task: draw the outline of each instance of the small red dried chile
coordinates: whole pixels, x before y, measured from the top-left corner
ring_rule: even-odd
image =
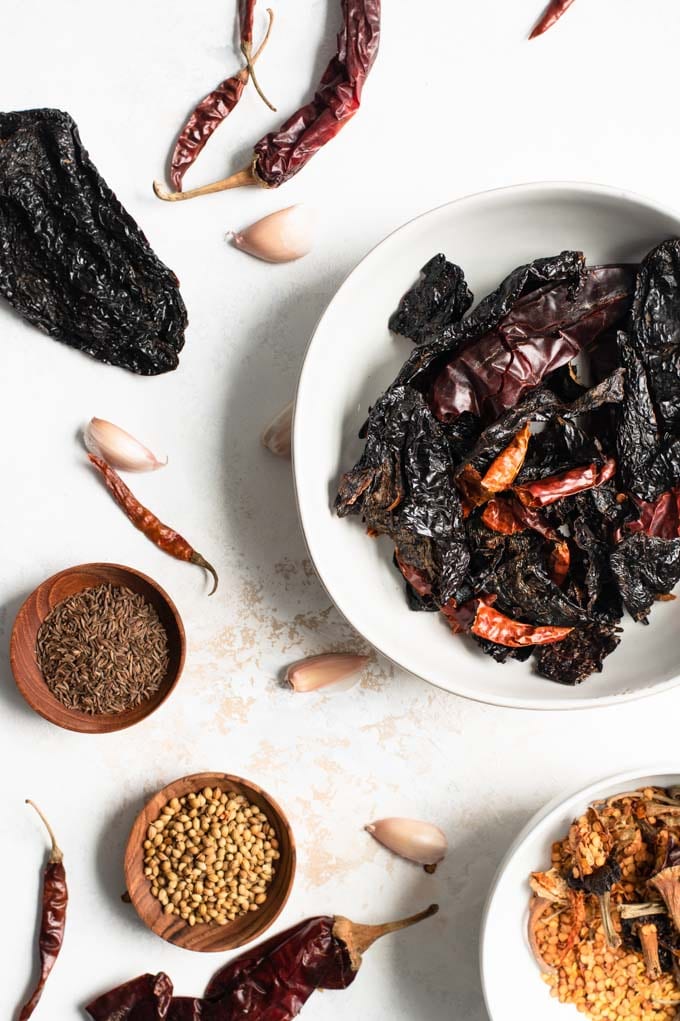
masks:
[[[514,492],[524,505],[531,508],[539,508],[547,506],[561,499],[596,487],[612,478],[616,471],[616,460],[610,457],[600,469],[594,464],[579,467],[520,486],[515,487]]]
[[[516,648],[532,645],[542,645],[560,641],[574,629],[570,627],[560,627],[549,625],[531,625],[516,621],[494,609],[495,596],[482,596],[458,607],[449,603],[442,611],[446,617],[454,633],[469,632],[498,644]]]

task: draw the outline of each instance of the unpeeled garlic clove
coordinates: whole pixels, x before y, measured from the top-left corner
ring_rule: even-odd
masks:
[[[390,850],[404,858],[427,867],[435,866],[445,857],[448,847],[446,836],[436,825],[422,821],[397,817],[389,817],[369,824],[365,828],[372,836]]]
[[[334,691],[347,690],[356,684],[360,672],[369,660],[370,656],[345,653],[331,653],[316,655],[293,663],[287,670],[286,679],[295,692],[308,692],[332,686]]]
[[[273,213],[259,220],[243,231],[228,235],[236,247],[262,260],[273,263],[282,263],[298,259],[309,253],[313,246],[316,221],[316,214],[306,206],[295,205]]]
[[[291,454],[291,441],[292,421],[294,402],[290,401],[274,418],[262,432],[261,439],[264,446],[277,456],[289,458]]]
[[[154,471],[166,465],[168,459],[160,460],[148,449],[127,432],[111,422],[93,417],[84,430],[84,440],[87,451],[101,457],[116,469],[134,472]]]

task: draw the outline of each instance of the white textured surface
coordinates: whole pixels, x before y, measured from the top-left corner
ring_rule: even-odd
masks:
[[[233,4],[119,0],[114,7],[71,0],[50,4],[4,4],[0,93],[6,110],[49,104],[70,110],[98,167],[180,278],[192,321],[178,373],[143,380],[68,351],[0,308],[2,547],[3,664],[0,691],[0,752],[5,782],[0,820],[0,867],[4,885],[0,1016],[9,1017],[29,978],[43,837],[22,799],[32,795],[50,813],[66,850],[72,893],[67,941],[36,1018],[75,1021],[87,998],[143,970],[167,969],[181,994],[199,992],[219,961],[174,949],[144,930],[130,908],[120,904],[122,852],[128,829],[145,796],[175,776],[202,769],[222,769],[249,776],[271,790],[289,814],[299,842],[299,876],[282,922],[333,910],[368,921],[440,900],[443,912],[426,926],[373,948],[355,985],[345,993],[316,995],[304,1010],[309,1021],[361,1016],[373,1021],[484,1020],[476,958],[481,906],[490,878],[514,832],[538,806],[561,790],[645,762],[677,744],[678,692],[620,708],[581,714],[524,714],[462,702],[376,662],[362,688],[339,698],[292,697],[276,684],[282,666],[300,656],[353,642],[310,571],[297,526],[288,464],[275,461],[258,444],[259,429],[291,396],[307,337],[338,284],[359,257],[388,231],[415,214],[459,195],[517,181],[554,178],[604,181],[677,205],[676,55],[680,41],[680,12],[673,4],[579,0],[557,29],[532,46],[523,41],[542,0],[386,3],[382,51],[356,121],[281,193],[239,192],[170,208],[152,198],[150,180],[160,175],[173,135],[190,105],[237,64],[229,45]],[[157,577],[180,605],[190,636],[186,674],[174,697],[154,718],[127,732],[95,740],[58,731],[31,714],[15,691],[5,658],[9,629],[20,601],[44,577],[63,566],[98,559],[127,562]],[[75,432],[91,414],[112,418],[171,456],[167,470],[134,480],[136,491],[216,562],[223,578],[219,594],[209,601],[200,571],[165,558],[128,525],[83,463]],[[277,32],[258,70],[284,115],[305,96],[330,52],[337,21],[336,2],[296,2],[278,5]],[[295,201],[313,201],[322,211],[321,241],[313,254],[292,266],[268,267],[224,245],[222,233]],[[431,817],[448,831],[452,852],[433,878],[390,857],[361,831],[363,822],[388,813]],[[189,181],[198,183],[239,165],[253,140],[279,120],[250,95],[204,153]]]

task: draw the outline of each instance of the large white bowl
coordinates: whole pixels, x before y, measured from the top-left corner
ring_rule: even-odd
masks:
[[[327,308],[309,344],[299,382],[293,428],[294,474],[301,522],[311,558],[325,587],[341,612],[370,643],[397,665],[451,692],[493,704],[534,709],[583,708],[636,698],[674,685],[680,672],[680,601],[656,604],[648,628],[628,620],[619,649],[606,660],[604,670],[576,688],[562,686],[535,675],[530,662],[497,664],[470,640],[454,637],[437,614],[409,612],[400,577],[391,565],[392,549],[388,540],[370,541],[358,519],[338,519],[331,508],[339,477],[359,458],[364,445],[357,435],[372,402],[389,385],[411,348],[410,342],[389,333],[386,322],[403,292],[414,282],[422,265],[438,251],[463,267],[476,299],[493,289],[507,272],[519,264],[569,248],[584,250],[590,263],[637,260],[658,241],[680,233],[680,218],[645,199],[595,185],[547,183],[514,187],[472,196],[428,212],[400,228],[370,252],[348,277]]]
[[[483,919],[480,946],[480,965],[484,998],[491,1021],[564,1021],[574,1021],[581,1016],[572,1004],[563,1004],[551,997],[549,989],[541,979],[540,970],[531,952],[527,936],[528,907],[530,892],[528,881],[529,873],[550,867],[552,841],[563,838],[574,818],[583,813],[590,803],[623,791],[649,786],[670,786],[680,783],[680,777],[671,767],[663,766],[644,776],[638,768],[595,783],[565,798],[555,799],[531,819],[510,848],[492,884]]]

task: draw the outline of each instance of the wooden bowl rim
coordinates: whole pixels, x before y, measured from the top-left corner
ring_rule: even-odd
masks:
[[[182,618],[173,600],[164,588],[150,576],[134,568],[114,562],[98,561],[72,566],[52,574],[33,589],[19,607],[13,622],[10,636],[9,653],[11,671],[17,688],[31,709],[48,722],[65,730],[90,735],[118,732],[133,726],[148,718],[167,701],[180,680],[186,662],[186,634]],[[80,572],[99,573],[102,568],[111,569],[138,578],[156,592],[167,606],[177,631],[178,647],[178,662],[174,677],[162,691],[162,696],[157,703],[149,708],[136,719],[127,719],[130,709],[118,714],[102,714],[92,715],[69,709],[69,722],[62,722],[51,715],[34,697],[32,685],[26,683],[25,676],[18,663],[19,629],[30,603],[46,588],[61,579]],[[79,717],[89,725],[85,727],[79,725]],[[47,685],[43,678],[42,685],[49,692]],[[102,575],[102,584],[107,580]]]
[[[183,776],[167,784],[147,800],[135,818],[126,845],[124,859],[124,873],[128,894],[138,916],[146,927],[170,944],[199,953],[211,953],[224,952],[239,948],[261,937],[277,920],[287,903],[293,888],[297,865],[296,840],[288,818],[276,800],[263,788],[252,781],[234,774],[219,772],[203,772]],[[179,785],[187,785],[187,791],[198,791],[207,786],[225,786],[229,784],[242,787],[263,799],[271,810],[283,840],[284,833],[289,845],[289,879],[280,892],[271,918],[244,939],[227,940],[216,947],[197,947],[187,946],[181,933],[176,940],[158,931],[163,916],[160,912],[153,921],[137,897],[134,881],[140,878],[147,884],[147,879],[135,864],[135,856],[148,828],[147,814],[156,813],[172,796],[178,796],[175,788]],[[235,923],[230,921],[226,925],[214,927],[226,935]]]

